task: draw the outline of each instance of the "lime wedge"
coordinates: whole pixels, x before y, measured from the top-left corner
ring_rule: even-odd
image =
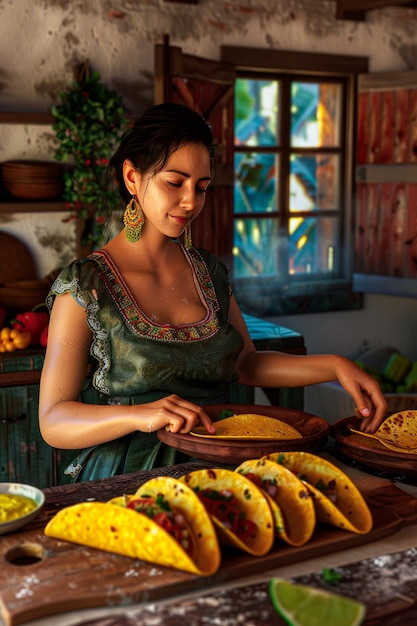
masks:
[[[365,615],[365,606],[361,603],[344,596],[305,585],[295,584],[279,578],[272,578],[269,583],[269,594],[275,609],[290,626],[357,626],[362,623]]]

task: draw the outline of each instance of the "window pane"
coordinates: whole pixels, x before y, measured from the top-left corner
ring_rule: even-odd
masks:
[[[237,79],[235,87],[235,145],[266,146],[277,145],[277,122],[279,81],[241,79]]]
[[[291,218],[289,222],[290,236],[289,261],[289,274],[329,274],[336,275],[339,271],[337,256],[337,236],[339,224],[338,218]]]
[[[234,223],[234,246],[233,251],[234,259],[233,268],[234,278],[254,277],[268,275],[273,275],[277,273],[277,254],[279,238],[277,232],[277,220],[268,218],[250,219],[241,219],[237,218]]]
[[[338,146],[340,141],[339,122],[341,107],[341,85],[332,83],[321,83],[293,82],[291,86],[291,147],[319,147],[323,146],[332,147]]]
[[[277,193],[277,180],[276,176],[278,160],[277,156],[273,154],[251,153],[235,153],[235,161],[234,208],[234,213],[269,212],[276,211]]]
[[[311,155],[301,155],[293,154],[290,160],[290,211],[334,210],[338,204],[339,169],[340,157],[336,155],[323,154]]]

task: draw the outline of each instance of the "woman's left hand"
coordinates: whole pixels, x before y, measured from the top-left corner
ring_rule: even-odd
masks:
[[[360,431],[374,433],[378,428],[385,418],[388,405],[377,380],[372,377],[352,361],[343,357],[338,357],[338,362],[336,368],[337,377],[339,382],[347,392],[351,395],[355,402],[357,409],[356,415],[361,419]]]

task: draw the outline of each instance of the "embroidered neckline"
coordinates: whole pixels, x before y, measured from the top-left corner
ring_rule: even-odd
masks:
[[[169,324],[157,324],[148,318],[140,308],[126,282],[108,252],[102,249],[94,252],[88,257],[95,261],[98,272],[107,290],[126,323],[135,334],[152,339],[178,342],[206,339],[217,333],[219,329],[219,323],[216,314],[220,307],[211,277],[207,266],[200,254],[195,248],[187,250],[181,244],[181,249],[193,272],[193,278],[199,295],[206,309],[206,315],[202,320],[189,325],[173,326]]]

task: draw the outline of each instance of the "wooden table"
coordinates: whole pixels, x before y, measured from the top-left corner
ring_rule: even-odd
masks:
[[[328,527],[303,548],[279,547],[266,557],[257,559],[232,553],[226,555],[218,574],[214,577],[202,578],[145,564],[119,556],[74,546],[73,560],[68,563],[65,577],[54,565],[48,569],[47,579],[58,597],[67,598],[66,613],[14,622],[34,626],[68,626],[86,624],[97,626],[184,626],[198,626],[210,623],[207,616],[212,616],[218,626],[243,623],[247,626],[267,624],[278,626],[282,623],[270,604],[267,593],[267,581],[274,576],[293,578],[320,586],[318,575],[324,567],[337,567],[350,578],[361,570],[361,585],[375,566],[375,556],[384,555],[407,570],[407,588],[399,578],[406,599],[395,596],[387,607],[388,594],[378,594],[380,606],[374,599],[366,625],[377,625],[378,610],[385,615],[384,624],[390,626],[389,613],[401,611],[401,626],[414,622],[405,622],[407,610],[416,619],[414,600],[417,596],[417,573],[415,569],[417,538],[417,488],[405,485],[406,492],[389,482],[343,466],[369,499],[375,522],[374,529],[369,537],[353,535]],[[189,471],[211,465],[207,463],[188,463],[180,465],[120,476],[100,481],[58,486],[45,489],[46,505],[38,517],[23,531],[0,537],[0,559],[3,563],[0,573],[0,598],[8,600],[6,586],[18,599],[13,610],[20,620],[25,603],[30,604],[31,598],[25,594],[36,593],[36,580],[41,580],[46,564],[16,566],[15,571],[7,565],[8,556],[24,545],[40,544],[50,557],[55,540],[44,537],[42,531],[48,519],[63,506],[91,499],[105,501],[114,496],[131,492],[153,475],[180,476]],[[113,567],[121,558],[124,563],[123,573],[112,581],[113,586],[124,584],[125,597],[113,598],[113,607],[94,604],[94,590],[106,574],[106,567]],[[137,594],[135,600],[129,599],[129,590],[140,584],[138,570],[148,586],[146,597]],[[77,609],[77,589],[90,589],[91,597],[82,608]],[[162,593],[160,583],[165,575],[168,593]],[[241,622],[230,621],[238,609]],[[64,555],[66,542],[60,542],[60,549]],[[391,571],[389,563],[385,571]]]

